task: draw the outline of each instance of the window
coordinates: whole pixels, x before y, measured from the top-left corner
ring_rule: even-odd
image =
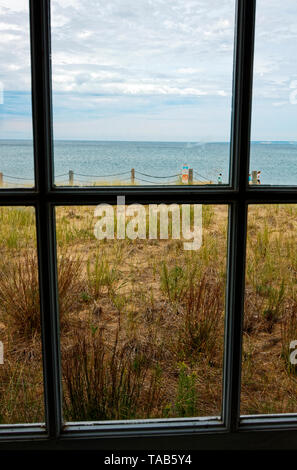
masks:
[[[40,358],[39,371],[39,391],[44,393],[44,422],[42,405],[36,403],[35,415],[28,415],[21,425],[10,422],[0,425],[0,448],[9,445],[4,441],[18,439],[19,448],[51,446],[52,439],[58,440],[61,448],[71,448],[75,439],[75,448],[112,448],[115,435],[121,448],[162,449],[270,448],[276,441],[279,448],[295,447],[297,417],[295,399],[288,403],[294,392],[295,363],[289,360],[294,355],[296,296],[296,256],[294,249],[295,220],[297,196],[294,186],[280,186],[275,179],[271,185],[250,184],[249,175],[254,46],[255,25],[261,29],[261,22],[256,24],[256,2],[252,0],[237,0],[235,7],[235,27],[229,177],[224,184],[151,184],[75,185],[75,175],[69,175],[70,184],[62,185],[54,168],[51,57],[51,32],[65,21],[65,15],[57,15],[60,3],[53,2],[55,21],[51,27],[49,0],[30,1],[33,145],[36,181],[34,187],[1,187],[0,192],[1,218],[11,210],[15,219],[22,217],[36,225],[36,238],[39,280],[35,278],[40,300],[40,329],[42,349],[43,383]],[[105,307],[113,298],[114,288],[120,288],[116,261],[122,269],[121,240],[102,240],[96,245],[97,255],[88,260],[88,250],[84,250],[86,240],[90,243],[89,225],[95,206],[104,205],[106,213],[113,210],[119,198],[125,197],[123,205],[142,204],[145,216],[150,205],[157,204],[176,205],[180,216],[179,204],[202,206],[202,216],[209,221],[208,240],[219,240],[220,252],[206,253],[207,260],[217,259],[220,276],[213,278],[218,290],[209,296],[210,301],[217,299],[224,326],[216,330],[217,350],[214,362],[210,359],[205,367],[203,380],[216,386],[211,405],[200,396],[200,413],[196,405],[186,409],[182,400],[162,414],[154,407],[144,410],[142,398],[133,402],[138,413],[119,413],[115,416],[94,414],[91,407],[81,415],[69,397],[82,373],[75,356],[91,344],[96,346],[87,357],[101,365],[103,354],[108,357],[100,331],[93,319],[105,315]],[[115,310],[121,311],[121,299],[126,302],[130,330],[147,328],[144,332],[153,338],[171,325],[161,321],[158,331],[152,330],[154,292],[149,290],[142,271],[152,277],[158,263],[163,267],[163,296],[179,296],[178,282],[186,271],[186,262],[177,268],[169,262],[178,259],[178,248],[182,240],[166,245],[155,239],[148,249],[143,240],[131,239],[131,250],[140,252],[136,261],[119,281],[127,281],[116,298]],[[73,289],[82,269],[86,270],[87,288],[80,293],[78,314],[64,328],[63,317],[72,299],[67,298],[67,286],[72,283]],[[193,377],[181,360],[167,385],[174,390],[180,380],[195,403],[196,396],[191,387]],[[134,352],[153,345],[149,356],[164,355],[163,342],[138,343],[132,334],[128,346]],[[99,291],[104,293],[82,338],[79,326],[91,312],[88,306],[90,291],[96,300]],[[282,368],[279,385],[270,386],[274,376],[267,373],[275,368],[274,360],[286,365],[287,376]],[[84,268],[74,256],[72,242],[73,232],[80,241]],[[207,280],[197,278],[190,272],[194,294]],[[67,98],[55,95],[56,132],[59,132],[59,101]],[[130,377],[140,372],[139,357],[134,355]],[[158,370],[149,368],[149,376],[157,385]],[[221,230],[211,225],[213,214],[220,218]],[[267,345],[271,348],[267,361],[259,359],[259,354],[265,354]],[[133,315],[133,308],[142,302],[141,316]],[[197,2],[202,8],[211,9],[211,2]],[[24,222],[28,238],[35,231]],[[114,321],[114,337],[108,335],[111,342],[117,336],[117,325]],[[285,238],[280,238],[286,224],[290,224]],[[284,281],[290,293],[284,300]],[[60,148],[55,147],[58,166]],[[279,317],[284,311],[284,321],[280,325]],[[62,2],[66,11],[69,2]],[[185,345],[189,335],[182,337]],[[233,2],[221,2],[229,7]],[[205,398],[210,396],[205,387]],[[262,373],[264,363],[268,369]],[[256,336],[260,326],[261,336]]]
[[[223,2],[213,0],[211,10],[206,1],[187,3],[180,1],[169,3],[156,0],[152,2],[115,1],[107,8],[97,1],[90,10],[84,2],[72,4],[53,1],[51,11],[52,29],[53,99],[54,153],[56,185],[89,185],[178,185],[181,181],[182,167],[184,163],[192,170],[191,184],[216,184],[219,173],[223,184],[229,183],[230,132],[235,8],[234,0]]]
[[[41,349],[41,338],[39,298],[38,266],[36,244],[36,225],[34,207],[1,207],[0,211],[1,225],[1,287],[0,291],[1,311],[1,342],[3,346],[3,358],[0,371],[1,377],[0,395],[1,399],[1,425],[10,424],[39,423],[44,421],[43,379]]]
[[[297,180],[295,157],[295,136],[293,124],[296,118],[296,79],[294,67],[294,63],[291,59],[296,43],[295,29],[296,13],[293,3],[289,1],[284,2],[280,10],[278,1],[269,2],[260,0],[257,3],[256,22],[253,101],[250,172],[263,170],[260,175],[261,184],[270,185],[284,185],[297,186]]]
[[[33,146],[32,131],[31,88],[30,57],[29,5],[26,0],[13,3],[3,0],[0,7],[1,17],[6,20],[1,21],[1,34],[0,45],[3,62],[0,78],[0,104],[1,130],[0,163],[0,188],[32,187],[34,179]]]
[[[184,222],[187,208],[185,204],[133,206],[144,214],[144,221],[138,220],[137,224],[132,212],[133,205],[120,206],[125,216],[126,234],[118,234],[118,228],[123,224],[119,206],[60,206],[56,208],[56,226],[58,253],[58,264],[63,401],[63,415],[67,421],[113,421],[117,420],[209,417],[213,419],[221,416],[224,338],[226,261],[228,209],[227,205],[205,205],[187,206],[193,217],[192,230],[196,232],[192,242],[188,242]],[[105,236],[104,218],[99,215],[105,209],[113,222],[107,227],[117,226],[106,239],[99,236]],[[203,230],[199,231],[200,219]],[[133,230],[134,222],[138,233]]]

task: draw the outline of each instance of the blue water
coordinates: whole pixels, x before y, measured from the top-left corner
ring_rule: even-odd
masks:
[[[228,143],[138,142],[98,141],[56,141],[54,146],[56,183],[63,183],[68,181],[68,171],[73,169],[75,184],[90,184],[95,181],[105,181],[130,182],[131,168],[135,168],[135,180],[140,184],[161,183],[174,184],[181,170],[184,163],[194,170],[194,179],[202,181],[210,180],[216,183],[218,174],[222,172],[224,184],[228,182],[229,176],[229,158],[230,148]],[[297,185],[297,142],[253,142],[251,146],[251,170],[261,170],[261,183],[267,185]],[[33,179],[33,150],[31,141],[14,140],[0,140],[0,170],[4,175],[4,181],[12,185],[18,185],[29,184]],[[165,178],[155,178],[160,175]]]

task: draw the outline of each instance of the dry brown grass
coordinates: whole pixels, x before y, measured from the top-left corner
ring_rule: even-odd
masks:
[[[159,378],[161,374],[156,364],[153,363],[151,352],[153,345],[147,350],[141,349],[132,341],[126,338],[119,320],[115,331],[112,335],[108,334],[106,339],[104,332],[104,328],[99,325],[74,331],[75,337],[68,348],[64,348],[63,356],[64,400],[65,418],[69,420],[84,421],[143,418],[151,417],[159,408],[162,402],[162,395]]]
[[[211,361],[214,356],[220,337],[223,328],[224,306],[224,284],[215,271],[206,271],[202,276],[200,280],[191,280],[188,292],[186,297],[182,325],[179,329],[179,335],[178,346],[185,356],[194,358],[202,354]]]
[[[60,305],[62,328],[61,334],[65,416],[69,419],[123,419],[128,418],[219,415],[221,408],[224,320],[224,289],[226,274],[227,207],[205,206],[203,210],[204,221],[203,244],[199,251],[186,253],[178,240],[132,240],[98,241],[93,237],[94,207],[57,208],[57,222]],[[288,342],[295,336],[296,327],[297,263],[295,243],[297,224],[297,206],[250,206],[248,238],[241,407],[242,413],[292,412],[297,409],[295,372],[288,366]],[[3,216],[1,249],[2,263],[0,290],[0,332],[6,347],[6,365],[0,369],[3,378],[0,399],[2,422],[40,420],[42,415],[41,359],[38,352],[39,330],[39,306],[36,258],[32,255],[35,241],[32,237],[32,214],[10,212],[8,216]],[[18,234],[9,231],[12,221],[18,228]],[[19,345],[14,349],[7,343],[17,339]],[[135,369],[135,358],[141,362],[141,369]],[[26,244],[21,240],[22,229],[26,236]],[[119,315],[121,319],[120,332],[117,337]],[[31,396],[25,385],[30,384]],[[34,403],[34,391],[38,400]]]
[[[17,334],[26,338],[31,338],[37,334],[40,330],[40,315],[39,294],[38,271],[36,252],[28,250],[21,255],[17,253],[11,258],[7,256],[6,259],[2,259],[2,265],[0,273],[0,317],[3,322],[7,323],[10,333],[14,332]]]
[[[38,267],[36,250],[29,249],[19,253],[15,252],[13,258],[8,255],[2,258],[2,265],[0,273],[0,320],[8,327],[10,334],[14,334],[25,339],[30,339],[40,333],[40,311],[39,290]],[[58,266],[59,298],[60,323],[62,329],[67,323],[67,316],[78,303],[81,286],[80,282],[81,264],[80,258],[65,251],[59,260]]]

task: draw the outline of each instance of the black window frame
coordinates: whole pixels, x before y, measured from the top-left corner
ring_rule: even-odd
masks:
[[[30,0],[31,69],[32,75],[32,108],[35,176],[36,186],[32,189],[0,189],[0,206],[34,206],[36,213],[37,243],[39,267],[43,361],[44,373],[45,415],[46,425],[37,424],[0,426],[0,449],[49,449],[59,447],[59,449],[173,449],[206,449],[297,448],[297,414],[248,416],[240,417],[240,402],[242,327],[244,310],[245,266],[248,204],[297,203],[297,188],[285,186],[261,187],[248,184],[252,98],[254,44],[256,0],[236,0],[230,163],[230,181],[228,185],[176,187],[159,186],[70,188],[55,187],[53,177],[53,134],[51,74],[50,0]],[[82,423],[64,424],[62,418],[60,350],[55,225],[55,207],[65,205],[95,205],[102,202],[115,204],[118,195],[124,195],[127,203],[186,203],[229,204],[229,212],[225,344],[223,375],[223,406],[221,419],[197,419],[149,420],[144,423],[135,422],[106,424]]]

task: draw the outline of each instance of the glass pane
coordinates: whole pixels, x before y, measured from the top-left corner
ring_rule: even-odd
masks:
[[[251,157],[250,168],[250,184],[277,185],[297,185],[297,140],[295,123],[297,118],[297,81],[295,53],[297,42],[296,32],[297,6],[296,2],[289,0],[280,1],[276,0],[257,0],[254,80]]]
[[[0,25],[0,55],[1,59],[0,76],[0,188],[33,187],[34,174],[32,130],[31,91],[30,46],[28,0],[13,1],[9,0],[0,0],[0,7],[1,20]]]
[[[92,8],[87,1],[64,1],[52,0],[53,105],[54,111],[55,161],[55,180],[57,185],[128,185],[227,184],[229,180],[229,153],[235,0],[177,0],[173,2],[142,0],[137,2],[119,0],[92,2]]]
[[[0,207],[0,214],[0,355],[0,425],[7,424],[44,422],[43,374],[42,366],[38,270],[36,246],[35,219],[35,212],[33,208],[17,207]]]
[[[297,266],[296,235],[297,205],[284,205],[253,205],[249,207],[247,249],[246,288],[243,344],[241,410],[243,414],[288,413],[297,411],[297,385],[296,381],[297,333]]]
[[[65,421],[98,421],[155,418],[176,418],[206,416],[220,416],[221,408],[225,286],[226,270],[227,206],[140,206],[127,206],[121,201],[118,206],[76,207],[56,207],[58,254],[58,267],[63,387],[64,395],[63,404]]]

